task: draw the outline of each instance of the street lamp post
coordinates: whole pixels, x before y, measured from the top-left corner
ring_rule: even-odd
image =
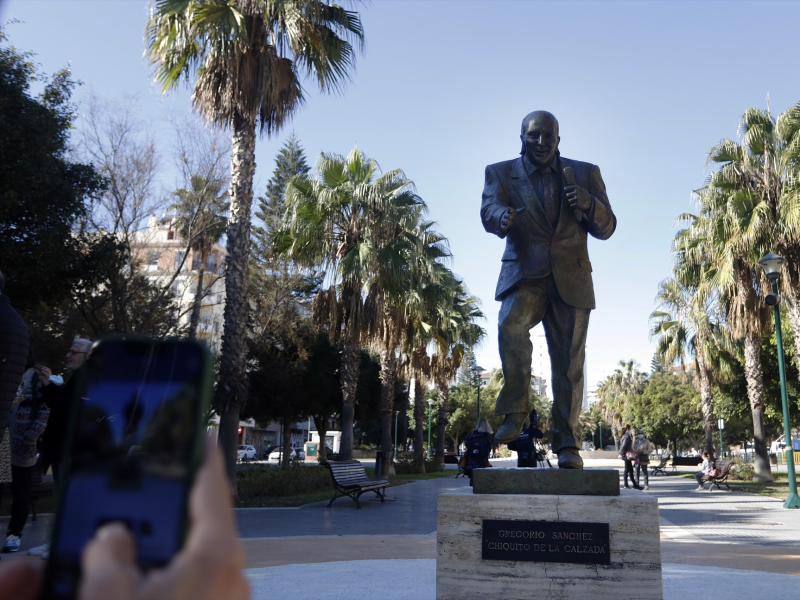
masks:
[[[393,458],[393,462],[397,461],[396,460],[397,439],[398,431],[398,422],[399,412],[401,411],[395,411],[395,432],[394,439]]]
[[[598,422],[599,433],[600,445],[600,450],[603,450],[602,437],[602,421]]]
[[[481,410],[480,397],[481,381],[480,376],[484,371],[483,367],[477,366],[477,365],[472,369],[475,374],[477,382],[477,416],[476,429],[481,419]]]
[[[724,457],[723,446],[723,430],[725,426],[725,424],[724,419],[720,418],[718,421],[719,432],[720,442],[720,454],[723,458]]]
[[[431,399],[426,399],[429,406],[428,433],[428,458],[431,459],[431,424],[432,406],[434,401]]]
[[[766,296],[765,301],[768,306],[772,306],[775,325],[779,372],[781,388],[783,417],[785,430],[787,471],[789,486],[789,494],[783,508],[800,508],[800,498],[797,493],[791,432],[789,417],[785,375],[784,356],[780,318],[778,289],[777,284],[780,274],[781,267],[786,259],[774,253],[769,253],[758,262],[763,268],[772,286],[772,292]]]

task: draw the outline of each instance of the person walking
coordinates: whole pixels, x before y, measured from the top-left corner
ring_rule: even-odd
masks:
[[[17,312],[11,305],[9,297],[4,293],[6,280],[3,274],[0,270],[0,442],[8,426],[8,416],[15,398],[24,373],[29,354],[29,332],[23,320]]]
[[[485,468],[490,466],[489,457],[491,451],[494,444],[494,438],[492,429],[488,422],[485,418],[481,418],[476,429],[467,436],[465,440],[467,460],[464,471],[470,480],[470,487],[473,483],[473,470],[477,468]]]
[[[37,441],[46,428],[50,412],[49,408],[42,400],[40,388],[39,372],[34,368],[35,362],[32,352],[29,361],[29,368],[25,373],[9,418],[12,505],[6,540],[1,552],[17,552],[20,548],[20,539],[27,520],[30,507],[30,496],[32,481],[32,475],[37,458]]]
[[[644,430],[640,429],[637,433],[636,439],[633,443],[633,451],[637,454],[636,463],[636,482],[640,489],[649,490],[649,479],[648,474],[649,456],[652,451],[652,445],[646,436]],[[642,489],[640,475],[643,470],[645,486]]]
[[[703,452],[702,455],[703,460],[700,465],[699,470],[695,475],[696,480],[698,484],[697,491],[704,490],[704,483],[703,478],[707,476],[712,466],[711,455],[707,452]]]
[[[636,482],[634,473],[633,462],[636,456],[633,450],[633,440],[630,425],[625,425],[625,432],[620,441],[620,457],[624,462],[624,487],[629,490],[632,486],[635,489],[641,489]],[[627,484],[630,477],[631,487]]]

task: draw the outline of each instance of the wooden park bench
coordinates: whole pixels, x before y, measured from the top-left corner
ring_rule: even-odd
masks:
[[[36,499],[42,497],[53,496],[54,490],[54,483],[49,476],[50,481],[43,481],[43,476],[41,463],[37,461],[33,468],[31,475],[30,506],[32,516],[32,520],[35,521],[37,516],[36,505]]]
[[[327,506],[330,507],[339,496],[347,496],[354,500],[358,509],[360,509],[359,497],[364,493],[371,491],[376,493],[383,503],[385,499],[385,488],[389,485],[388,481],[369,479],[364,468],[358,460],[347,461],[329,461],[322,464],[331,471],[335,494]]]
[[[657,465],[650,465],[651,475],[654,476],[659,474],[666,475],[667,461],[668,463],[670,456],[666,454],[660,461]]]
[[[720,461],[716,466],[720,471],[719,475],[715,476],[705,475],[701,481],[710,483],[709,492],[713,491],[714,487],[721,490],[720,484],[724,484],[729,492],[731,489],[727,481],[733,461]]]
[[[681,466],[685,466],[696,467],[702,463],[702,457],[684,457],[674,456],[672,459],[671,467],[674,473],[676,471],[676,467]]]

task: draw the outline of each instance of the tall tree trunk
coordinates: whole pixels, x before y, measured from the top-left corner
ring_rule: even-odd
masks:
[[[449,385],[445,380],[438,382],[438,406],[437,429],[436,452],[434,459],[434,470],[444,470],[445,443],[446,439],[446,429],[448,417],[449,401]]]
[[[403,447],[404,452],[408,452],[408,411],[410,398],[408,396],[401,409],[400,420],[400,438],[399,445]]]
[[[318,462],[322,463],[328,461],[326,446],[327,428],[328,415],[314,415],[314,421],[316,426],[320,441],[318,452]]]
[[[189,337],[195,339],[200,317],[201,308],[201,304],[203,297],[204,262],[203,257],[201,257],[201,264],[198,273],[198,277],[190,319],[189,330]]]
[[[748,397],[750,402],[753,421],[754,441],[754,480],[765,482],[773,481],[769,459],[764,424],[764,409],[760,337],[752,335],[747,335],[744,340],[745,350],[745,372]]]
[[[248,277],[250,242],[252,188],[255,165],[254,153],[255,143],[255,122],[247,120],[238,115],[234,119],[232,136],[230,202],[227,236],[227,258],[225,278],[225,291],[226,295],[222,341],[219,362],[218,382],[215,390],[214,407],[220,417],[220,431],[219,442],[222,447],[227,471],[233,491],[236,494],[235,469],[238,437],[237,433],[240,412],[247,399],[248,389],[246,366],[248,319],[249,315],[248,292]]]
[[[288,417],[284,417],[282,420],[282,428],[283,444],[281,456],[281,469],[288,469],[291,464],[290,457],[291,459],[291,432],[292,420]]]
[[[424,424],[425,414],[424,409],[425,403],[423,386],[418,375],[414,380],[414,415],[415,421],[414,444],[414,458],[416,465],[417,473],[422,474],[426,473],[425,467],[424,444]]]
[[[390,459],[393,450],[392,427],[396,374],[396,360],[394,348],[390,350],[384,349],[381,353],[381,369],[380,373],[381,387],[381,450],[384,454],[384,470],[377,476],[382,479],[389,475],[394,473],[394,466]]]
[[[341,440],[339,452],[339,460],[351,460],[354,441],[353,437],[354,411],[360,364],[360,346],[346,341],[342,352],[341,367],[341,384],[343,395],[342,424]]]
[[[713,432],[715,423],[713,399],[713,393],[707,366],[701,349],[696,347],[696,354],[699,384],[701,399],[701,407],[703,418],[703,425],[705,437],[705,451],[714,456],[713,439]],[[703,341],[698,339],[699,344],[702,345]]]

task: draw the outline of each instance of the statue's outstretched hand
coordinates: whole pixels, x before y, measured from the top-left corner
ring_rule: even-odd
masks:
[[[501,218],[500,222],[500,226],[504,234],[511,230],[521,214],[527,210],[525,207],[520,208],[516,209],[509,207],[507,211]]]

